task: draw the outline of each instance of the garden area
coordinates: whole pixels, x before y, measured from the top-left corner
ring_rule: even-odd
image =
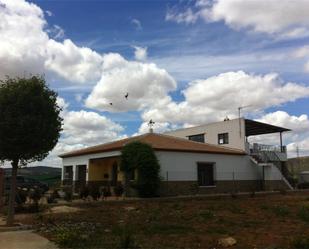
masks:
[[[19,212],[16,216],[16,221],[33,226],[37,233],[53,241],[61,248],[222,248],[226,247],[233,248],[273,248],[284,248],[299,249],[309,248],[309,197],[308,192],[299,192],[264,196],[253,195],[249,197],[234,195],[228,197],[213,199],[205,197],[128,200],[101,201],[87,200],[76,202],[68,202],[60,204],[50,204],[41,209],[38,213],[25,213]]]

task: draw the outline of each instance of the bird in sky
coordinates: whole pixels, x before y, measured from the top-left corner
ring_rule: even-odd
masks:
[[[112,103],[108,103],[112,106],[114,104]]]
[[[128,99],[129,93],[126,93],[125,98]]]

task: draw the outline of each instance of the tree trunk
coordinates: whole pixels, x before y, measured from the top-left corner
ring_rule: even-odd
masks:
[[[14,222],[15,203],[16,191],[16,180],[18,165],[18,161],[20,160],[16,159],[18,160],[13,160],[11,164],[12,166],[11,180],[10,193],[8,206],[7,225],[8,226],[12,226]]]

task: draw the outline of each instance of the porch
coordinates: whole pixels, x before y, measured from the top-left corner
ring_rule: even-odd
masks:
[[[120,170],[119,166],[120,164],[120,159],[119,155],[114,157],[89,159],[87,163],[83,164],[71,165],[65,165],[63,168],[63,179],[62,184],[63,186],[71,188],[74,193],[78,193],[80,190],[86,186],[90,188],[95,188],[99,189],[102,187],[115,187],[118,183],[122,183],[124,179],[123,174]]]
[[[252,156],[256,159],[261,162],[283,162],[287,161],[287,155],[286,146],[283,145],[283,138],[282,136],[284,132],[292,131],[289,129],[285,128],[264,123],[252,120],[245,119],[245,139],[246,137],[245,146],[246,153]],[[277,144],[273,144],[271,145],[253,142],[254,143],[249,143],[249,137],[271,134],[275,133],[279,133],[279,140]]]

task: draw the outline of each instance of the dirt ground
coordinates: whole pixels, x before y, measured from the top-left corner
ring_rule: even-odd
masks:
[[[219,248],[218,239],[230,236],[237,240],[237,244],[231,247],[239,249],[260,248],[306,248],[306,242],[309,249],[309,193],[247,197],[233,197],[210,200],[206,197],[191,199],[151,200],[144,201],[98,202],[79,204],[71,204],[80,209],[65,213],[55,212],[41,215],[38,219],[38,215],[23,216],[19,221],[28,224],[44,225],[48,227],[61,224],[73,224],[76,233],[83,233],[84,228],[78,231],[78,224],[94,224],[91,231],[84,241],[83,248],[115,248],[124,241],[123,237],[130,233],[130,240],[141,248]],[[39,233],[52,240],[56,240],[57,232],[44,229]],[[78,248],[75,244],[73,248]]]

